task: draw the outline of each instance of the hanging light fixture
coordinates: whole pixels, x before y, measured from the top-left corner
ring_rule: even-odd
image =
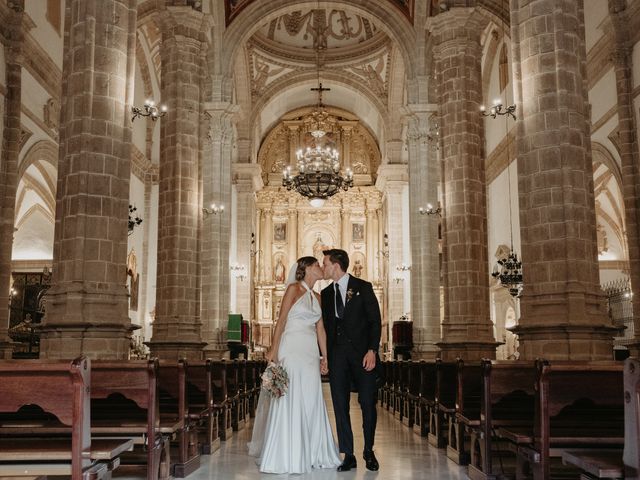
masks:
[[[317,92],[318,98],[316,107],[311,114],[311,122],[312,128],[310,132],[313,138],[314,146],[296,151],[297,165],[297,174],[293,171],[291,166],[287,166],[283,171],[283,178],[282,185],[289,190],[293,190],[310,199],[310,204],[315,208],[321,208],[325,200],[342,190],[346,191],[353,186],[353,172],[347,168],[343,176],[340,171],[339,153],[336,149],[324,145],[328,118],[330,114],[325,110],[322,100],[322,93],[331,89],[324,88],[320,80],[320,62],[319,58],[320,42],[316,42],[316,62],[318,86],[310,89]]]
[[[509,216],[510,240],[510,249],[506,256],[498,260],[494,267],[491,275],[499,281],[502,286],[508,289],[510,295],[517,298],[521,295],[523,287],[522,261],[518,259],[518,256],[513,247],[513,230],[511,198],[510,155],[510,141],[508,123],[510,116],[516,121],[515,111],[516,107],[513,105],[504,108],[500,100],[495,100],[494,104],[489,113],[485,112],[484,105],[481,109],[482,116],[490,116],[495,119],[499,115],[505,117],[505,128],[507,144],[507,169]],[[503,43],[505,40],[505,27],[503,21]],[[504,7],[504,1],[502,5]]]

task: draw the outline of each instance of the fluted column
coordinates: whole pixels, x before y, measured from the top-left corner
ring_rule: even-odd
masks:
[[[273,209],[271,205],[263,210],[265,220],[263,234],[264,232],[264,248],[263,252],[264,257],[265,282],[269,283],[273,283],[273,260],[272,255],[273,249],[272,245],[273,239]]]
[[[11,24],[5,26],[10,33],[8,43],[5,47],[6,79],[7,91],[4,99],[5,107],[3,123],[2,150],[0,161],[0,306],[0,359],[10,359],[12,354],[11,340],[8,336],[8,330],[10,326],[10,309],[5,307],[10,301],[11,276],[12,268],[11,263],[14,229],[16,194],[18,181],[17,168],[20,145],[22,90],[22,68],[19,62],[22,54],[24,35],[26,27],[24,23],[24,4],[20,2],[14,2],[15,7],[11,13]]]
[[[426,208],[427,203],[437,206],[437,188],[440,178],[440,170],[438,162],[438,154],[435,140],[430,138],[430,121],[438,106],[423,104],[413,104],[408,107],[408,128],[407,139],[409,158],[409,203],[411,259],[411,284],[412,288],[411,305],[414,347],[412,353],[413,359],[435,359],[439,350],[436,344],[441,340],[440,311],[440,278],[438,236],[438,226],[439,220],[438,216],[422,215],[418,212],[421,207]]]
[[[290,205],[288,212],[288,224],[287,239],[289,250],[289,262],[291,263],[297,260],[298,251],[297,247],[298,243],[297,235],[298,229],[298,212],[294,205]]]
[[[611,358],[613,330],[607,316],[602,292],[599,286],[592,162],[590,146],[589,111],[587,89],[583,1],[567,2],[540,0],[536,9],[532,9],[529,0],[514,0],[511,18],[516,85],[519,198],[524,287],[521,302],[521,318],[514,332],[518,334],[520,358],[530,359],[543,356],[549,359],[589,360]]]
[[[371,198],[367,198],[366,201],[366,266],[366,280],[373,282],[374,278],[374,271],[375,255],[376,251],[373,239],[376,237],[375,222],[374,220],[379,206],[377,202]]]
[[[225,212],[215,215],[209,215],[203,219],[201,257],[202,255],[202,331],[203,341],[207,342],[204,353],[206,357],[221,358],[228,349],[227,340],[227,330],[230,294],[230,276],[229,265],[231,230],[231,175],[233,132],[233,120],[238,111],[237,105],[226,102],[205,104],[205,110],[209,128],[203,161],[203,192],[204,206],[212,203],[225,205]]]
[[[252,220],[256,218],[255,207],[256,191],[262,189],[263,185],[260,165],[253,163],[233,164],[233,175],[236,193],[236,210],[232,212],[236,227],[235,258],[237,263],[246,267],[243,273],[245,278],[236,278],[236,308],[234,313],[241,313],[245,320],[256,319],[252,298],[254,283],[253,271],[251,267],[251,257],[250,253],[251,243],[251,233],[256,230]]]
[[[162,101],[167,105],[169,113],[161,120],[160,143],[158,243],[157,259],[156,314],[150,346],[152,355],[170,359],[183,357],[197,359],[202,356],[201,318],[200,314],[201,276],[199,252],[199,232],[202,216],[200,192],[201,162],[200,123],[206,47],[205,16],[189,7],[169,7],[161,13],[162,41],[161,46],[161,87]]]
[[[349,252],[349,247],[351,239],[351,209],[347,208],[344,204],[345,198],[343,200],[343,206],[341,210],[341,218],[342,224],[341,241],[342,249]]]
[[[387,224],[382,228],[387,232],[389,245],[388,258],[387,286],[386,319],[390,325],[405,313],[404,298],[406,287],[403,282],[395,282],[392,277],[396,265],[402,264],[404,260],[403,243],[403,238],[409,227],[404,223],[403,208],[405,191],[408,187],[408,170],[406,165],[398,164],[386,164],[379,167],[376,187],[383,193],[383,203],[386,209]]]
[[[624,202],[625,223],[629,260],[629,275],[632,291],[640,292],[640,209],[638,203],[640,196],[640,172],[638,144],[634,122],[633,85],[633,67],[632,46],[629,29],[629,18],[625,0],[609,0],[610,24],[608,30],[615,40],[611,57],[616,77],[616,83],[618,123],[618,142],[621,161],[623,198]],[[632,305],[635,337],[634,344],[629,346],[633,356],[640,356],[640,295],[632,295]]]
[[[442,341],[439,345],[442,359],[464,358],[469,361],[485,357],[494,358],[496,345],[489,313],[489,279],[487,250],[486,190],[483,153],[483,133],[479,108],[482,98],[481,62],[482,52],[480,41],[483,25],[479,12],[472,8],[454,8],[435,16],[432,27],[441,127],[444,202],[443,206],[444,246],[444,272],[447,291]]]
[[[124,359],[128,356],[131,325],[128,316],[128,298],[124,273],[127,251],[131,132],[130,114],[132,101],[135,53],[136,0],[68,0],[66,4],[65,22],[60,149],[57,185],[53,272],[53,284],[47,294],[47,310],[43,323],[41,337],[41,358],[72,358],[82,353],[94,358]]]

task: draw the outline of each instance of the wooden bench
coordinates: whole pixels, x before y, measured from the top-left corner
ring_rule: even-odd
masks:
[[[480,411],[474,414],[467,408],[461,415],[461,420],[466,424],[470,437],[470,462],[467,475],[473,480],[494,479],[505,473],[505,466],[509,460],[510,472],[515,473],[513,455],[508,459],[505,455],[513,453],[506,450],[502,440],[495,437],[494,430],[500,427],[532,427],[534,414],[534,395],[536,376],[534,361],[506,361],[482,360],[482,377],[480,405]],[[495,471],[494,458],[498,461],[500,471]]]
[[[72,361],[50,361],[38,360],[0,361],[0,476],[4,477],[60,475],[71,476],[73,480],[108,478],[119,463],[119,455],[133,446],[133,442],[117,440],[92,440],[90,434],[90,412],[91,364],[89,359],[80,357]]]
[[[423,361],[419,362],[420,388],[419,400],[415,408],[414,419],[415,417],[414,432],[423,437],[427,437],[430,429],[430,420],[432,417],[435,406],[435,395],[437,380],[436,363],[433,361],[430,362]]]
[[[457,363],[455,401],[454,407],[455,411],[454,415],[449,415],[448,430],[447,457],[451,459],[460,465],[467,465],[470,460],[469,446],[470,442],[468,433],[470,428],[477,428],[480,423],[480,411],[482,376],[482,368],[480,363],[466,364],[462,359],[458,359]]]
[[[431,411],[430,426],[428,436],[429,444],[438,448],[444,448],[447,444],[449,418],[455,414],[456,389],[457,381],[457,362],[444,362],[439,359],[436,362],[436,386],[434,403],[434,407]]]
[[[233,360],[226,363],[227,369],[226,375],[227,393],[227,402],[229,403],[231,412],[231,426],[234,431],[239,431],[243,430],[245,425],[244,416],[244,404],[242,401],[240,393],[240,368],[238,360]]]
[[[413,427],[413,412],[411,412],[411,400],[409,394],[409,388],[411,372],[411,366],[414,362],[407,360],[402,362],[400,368],[400,393],[401,397],[400,418],[402,424],[409,427]]]
[[[228,398],[227,385],[227,366],[229,362],[225,360],[214,360],[211,365],[212,371],[212,390],[214,414],[217,416],[217,422],[219,430],[218,434],[221,441],[229,440],[233,436],[231,403]]]
[[[129,361],[93,361],[91,375],[91,433],[93,437],[133,439],[134,445],[143,450],[122,458],[123,463],[146,465],[147,480],[169,479],[170,469],[170,438],[182,427],[182,421],[168,424],[160,421],[158,383],[158,373],[159,365],[157,360],[133,360]]]
[[[220,440],[218,432],[218,417],[214,410],[213,392],[212,389],[212,361],[209,358],[205,361],[190,361],[187,370],[187,403],[189,420],[194,424],[198,437],[199,450],[202,455],[210,455],[219,449],[220,445]]]
[[[558,458],[567,450],[599,448],[605,446],[609,448],[622,448],[624,439],[623,366],[621,362],[551,362],[539,360],[536,364],[535,412],[533,427],[500,427],[497,435],[507,439],[517,456],[516,478],[525,478],[532,475],[535,480],[551,478],[551,457]]]
[[[189,417],[189,410],[187,392],[187,371],[189,367],[185,359],[177,361],[160,361],[158,373],[159,403],[161,425],[176,427],[171,433],[171,437],[177,437],[177,455],[172,455],[171,474],[175,477],[184,478],[199,468],[200,464],[200,456],[198,446],[197,422],[192,422]]]
[[[416,423],[420,421],[419,417],[416,417],[416,408],[420,400],[420,387],[421,375],[420,370],[421,366],[420,362],[412,361],[409,366],[408,379],[408,383],[405,402],[405,413],[404,418],[406,418],[406,425],[413,430]]]

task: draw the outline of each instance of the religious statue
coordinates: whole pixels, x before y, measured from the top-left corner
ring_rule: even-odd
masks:
[[[363,266],[360,260],[358,258],[354,263],[352,271],[353,271],[353,275],[358,278],[360,278],[362,274]]]
[[[278,283],[284,283],[285,279],[285,269],[284,265],[282,261],[282,257],[278,257],[278,259],[275,268],[275,282]]]
[[[323,255],[323,251],[325,248],[320,233],[318,233],[317,238],[313,246],[313,256],[321,263],[322,263],[324,254]]]

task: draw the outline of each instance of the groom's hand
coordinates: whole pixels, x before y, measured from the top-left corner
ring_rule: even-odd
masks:
[[[320,372],[323,376],[324,375],[328,374],[328,364],[326,359],[322,358],[320,362]]]
[[[376,364],[376,360],[375,353],[373,350],[369,350],[364,356],[362,365],[366,371],[370,371],[374,369]]]

